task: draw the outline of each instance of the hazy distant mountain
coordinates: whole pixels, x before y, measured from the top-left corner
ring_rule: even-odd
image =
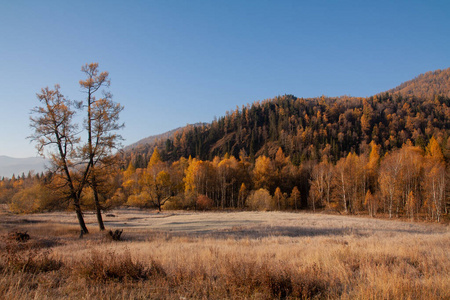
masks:
[[[27,175],[29,171],[33,171],[36,173],[40,173],[45,171],[45,166],[46,160],[40,157],[20,158],[14,158],[6,156],[0,156],[0,177],[6,177],[10,178],[14,174],[17,176],[23,174]]]
[[[399,94],[403,96],[409,96],[413,95],[419,98],[429,99],[436,95],[443,96],[449,98],[450,96],[450,68],[446,68],[448,69],[442,70],[431,71],[420,75],[413,79],[403,83],[400,85],[386,92],[393,94]]]

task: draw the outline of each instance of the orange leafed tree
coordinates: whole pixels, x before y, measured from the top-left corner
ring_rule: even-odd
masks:
[[[88,178],[88,182],[93,190],[97,219],[101,231],[105,229],[102,218],[101,212],[102,208],[99,197],[99,191],[102,185],[101,170],[96,170],[112,165],[118,161],[111,159],[112,151],[120,146],[121,136],[116,132],[125,125],[119,123],[119,115],[123,108],[121,105],[112,101],[112,96],[109,92],[103,91],[103,96],[97,99],[96,94],[104,87],[109,87],[110,84],[109,73],[105,71],[99,72],[98,63],[91,63],[83,65],[81,71],[86,75],[86,79],[79,82],[82,89],[86,95],[86,99],[84,103],[80,102],[81,105],[87,108],[87,120],[84,127],[87,131],[87,142],[82,148],[82,156],[88,162],[89,172],[87,172]]]
[[[42,105],[32,110],[31,123],[34,133],[30,138],[37,143],[37,147],[40,154],[50,156],[53,164],[52,172],[64,179],[65,184],[58,188],[66,190],[67,197],[72,200],[82,231],[88,233],[81,211],[81,197],[84,187],[89,184],[94,194],[95,204],[99,226],[102,231],[104,227],[101,215],[101,207],[99,197],[100,186],[105,182],[105,171],[101,170],[102,166],[110,167],[116,161],[111,158],[112,151],[119,146],[120,136],[115,132],[124,126],[118,123],[120,113],[123,109],[122,105],[112,102],[110,93],[105,92],[101,98],[96,98],[95,94],[103,87],[109,86],[108,72],[99,73],[97,62],[82,66],[82,72],[86,74],[87,78],[80,81],[81,88],[87,94],[86,101],[74,102],[67,100],[59,91],[60,85],[56,85],[54,91],[47,88],[43,89],[37,96]],[[87,119],[81,126],[87,131],[87,140],[85,144],[80,146],[80,137],[77,124],[73,123],[73,117],[75,113],[75,108],[82,109],[87,108]]]
[[[425,175],[425,179],[423,182],[423,186],[426,192],[426,206],[429,216],[439,222],[443,213],[445,204],[446,174],[445,163],[443,154],[439,144],[436,139],[432,137],[427,147],[426,152]]]
[[[73,122],[73,117],[75,113],[73,107],[73,103],[63,96],[60,92],[59,85],[55,85],[54,89],[44,88],[36,95],[42,105],[33,109],[30,119],[30,126],[34,129],[34,133],[30,138],[37,143],[36,147],[41,155],[50,157],[52,165],[51,170],[58,177],[62,178],[62,184],[58,186],[59,190],[64,192],[64,197],[72,202],[82,231],[88,233],[81,209],[80,203],[82,191],[87,179],[86,174],[77,174],[76,169],[77,154],[75,148],[80,139],[77,136],[77,126]]]

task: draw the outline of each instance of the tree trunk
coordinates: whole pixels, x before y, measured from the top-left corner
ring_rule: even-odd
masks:
[[[99,227],[101,231],[105,230],[105,228],[104,223],[102,218],[101,207],[98,195],[97,188],[95,182],[95,176],[93,179],[93,188],[94,196],[96,211],[97,220]]]
[[[84,234],[88,234],[89,232],[84,221],[83,215],[79,203],[75,203],[75,209],[78,221],[82,231],[83,231]]]
[[[161,208],[162,204],[160,200],[158,198],[158,203],[157,204],[159,212],[163,211],[162,210]]]

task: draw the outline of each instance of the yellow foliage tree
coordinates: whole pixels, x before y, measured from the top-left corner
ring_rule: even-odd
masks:
[[[301,196],[300,192],[297,187],[298,186],[294,186],[294,187],[292,190],[289,200],[291,207],[293,207],[296,211],[299,207],[300,197]]]

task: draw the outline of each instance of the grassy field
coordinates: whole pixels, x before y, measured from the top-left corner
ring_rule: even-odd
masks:
[[[375,299],[450,299],[450,230],[448,225],[393,221],[347,216],[278,212],[162,212],[122,209],[105,214],[105,223],[108,229],[123,229],[123,241],[115,242],[108,239],[106,233],[97,231],[94,214],[85,215],[91,234],[79,239],[79,231],[74,213],[55,213],[28,215],[14,215],[0,211],[0,298],[11,299],[192,299],[249,299],[308,298]],[[21,243],[8,238],[8,233],[26,230],[30,236],[30,241]]]

